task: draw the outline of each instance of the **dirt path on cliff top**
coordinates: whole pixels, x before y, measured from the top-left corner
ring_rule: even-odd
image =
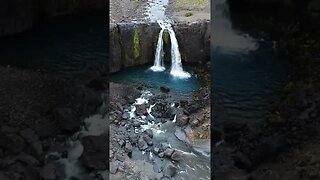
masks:
[[[202,20],[210,20],[210,0],[170,0],[166,12],[166,14],[176,21],[192,22]],[[110,0],[110,22],[113,23],[125,22],[140,21],[144,22],[148,20],[147,16],[145,15],[149,2],[157,0]]]

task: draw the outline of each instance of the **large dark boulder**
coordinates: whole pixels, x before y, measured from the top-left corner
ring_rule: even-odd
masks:
[[[98,170],[105,170],[108,166],[109,163],[106,155],[108,148],[108,144],[107,139],[108,139],[107,135],[102,135],[100,136],[89,136],[85,137],[82,139],[82,143],[84,148],[84,150],[80,158],[84,165],[90,168],[92,168]]]

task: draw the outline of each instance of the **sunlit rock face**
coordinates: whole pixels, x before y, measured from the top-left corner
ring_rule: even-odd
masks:
[[[103,0],[40,0],[23,0],[25,1],[17,0],[12,0],[8,1],[2,0],[0,3],[0,37],[6,36],[14,34],[23,32],[29,29],[36,23],[44,20],[48,18],[57,16],[88,11],[99,8],[103,8],[106,6],[106,2]]]

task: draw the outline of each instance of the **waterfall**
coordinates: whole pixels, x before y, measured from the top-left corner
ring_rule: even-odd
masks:
[[[180,52],[178,47],[178,43],[174,32],[171,27],[170,29],[169,27],[169,31],[171,42],[171,58],[172,62],[171,67],[170,74],[177,77],[184,78],[189,78],[191,75],[187,72],[183,71],[182,65]]]
[[[169,22],[165,22],[161,20],[157,21],[161,29],[159,36],[156,51],[155,59],[154,64],[150,69],[154,71],[161,71],[165,70],[165,68],[163,64],[163,40],[162,38],[164,30],[168,30],[169,32],[170,37],[171,41],[171,67],[170,74],[175,77],[184,78],[188,78],[192,76],[187,72],[183,71],[180,52],[179,50],[178,43],[175,34]]]
[[[164,29],[162,28],[159,34],[157,45],[155,57],[154,66],[153,65],[150,69],[157,72],[158,71],[164,71],[165,69],[164,65],[163,64],[163,40],[162,38]]]
[[[221,48],[225,51],[232,52],[243,52],[255,50],[257,49],[255,39],[246,34],[242,34],[239,32],[233,29],[231,19],[230,21],[230,16],[229,7],[226,1],[227,0],[214,0],[213,3],[213,24],[212,22],[213,28],[213,39],[212,44],[214,48]]]

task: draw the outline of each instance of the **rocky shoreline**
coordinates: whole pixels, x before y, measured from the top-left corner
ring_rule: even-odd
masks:
[[[52,179],[61,178],[67,175],[51,163],[58,158],[65,159],[72,155],[63,146],[74,132],[80,131],[84,119],[94,114],[105,114],[107,110],[99,111],[101,106],[107,101],[107,96],[101,96],[108,92],[107,77],[102,74],[98,76],[94,76],[81,83],[74,81],[64,79],[58,75],[54,74],[48,74],[38,71],[20,69],[7,66],[9,67],[0,67],[1,81],[0,89],[1,93],[1,103],[0,107],[1,125],[0,134],[2,134],[0,152],[0,165],[1,169],[0,175],[1,179]],[[100,154],[91,154],[95,151],[107,152],[107,145],[103,143],[106,137],[102,134],[101,137],[97,136],[76,137],[83,145],[84,151],[81,157],[81,161],[87,169],[90,179],[98,176],[97,171],[106,170],[108,166],[107,160],[103,161]],[[102,162],[105,166],[93,166],[91,163],[97,159]],[[93,72],[87,72],[92,75],[97,74],[98,68]],[[50,155],[50,152],[57,152],[57,155]],[[101,144],[99,147],[92,144]]]

